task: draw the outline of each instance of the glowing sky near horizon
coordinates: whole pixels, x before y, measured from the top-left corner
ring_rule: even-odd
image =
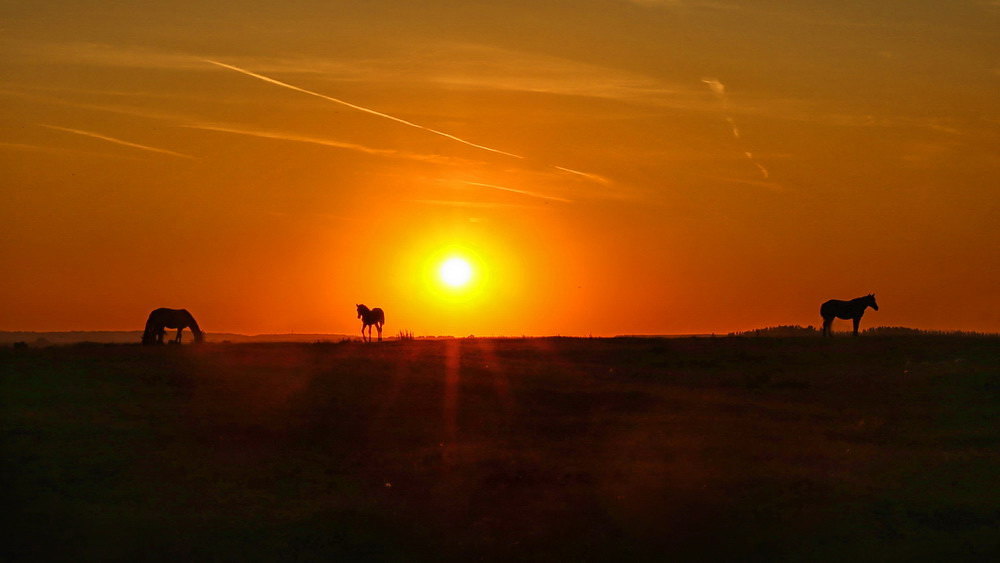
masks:
[[[141,1],[111,5],[61,0],[2,6],[5,35],[0,42],[0,257],[0,330],[121,330],[137,327],[154,307],[183,307],[193,311],[208,332],[356,332],[355,302],[384,308],[393,334],[600,335],[726,332],[782,324],[817,325],[820,302],[877,293],[880,306],[863,324],[1000,332],[1000,229],[996,228],[1000,161],[999,62],[1000,6],[987,0],[854,2],[818,0],[604,0],[509,2],[405,2]],[[454,248],[474,257],[475,290],[453,300],[428,281]]]

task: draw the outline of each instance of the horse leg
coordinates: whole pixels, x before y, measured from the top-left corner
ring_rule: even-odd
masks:
[[[852,319],[853,323],[853,336],[858,336],[858,331],[861,318],[860,317],[856,317]]]
[[[366,342],[365,331],[365,326],[363,323],[361,331],[362,341],[365,342]]]
[[[833,319],[831,318],[823,318],[823,324],[822,333],[823,337],[832,336],[831,326]]]
[[[381,342],[382,340],[382,323],[378,323],[374,326],[376,326],[378,334],[378,341]]]

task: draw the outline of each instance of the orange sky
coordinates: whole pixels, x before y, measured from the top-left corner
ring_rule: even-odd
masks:
[[[386,334],[597,335],[726,332],[779,324],[817,325],[820,302],[877,292],[881,311],[867,313],[863,326],[900,325],[931,329],[1000,330],[1000,238],[996,200],[1000,177],[998,2],[867,1],[601,0],[506,2],[437,1],[297,2],[187,1],[114,3],[67,1],[5,4],[0,10],[0,233],[0,330],[139,330],[151,308],[188,307],[208,332],[356,332],[355,302],[386,309]],[[451,293],[433,276],[437,263],[457,252],[476,268],[474,287]]]

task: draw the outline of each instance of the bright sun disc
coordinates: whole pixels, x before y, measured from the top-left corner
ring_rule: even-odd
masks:
[[[460,287],[465,285],[472,279],[472,266],[464,259],[455,257],[447,260],[442,264],[439,270],[439,276],[442,282],[452,287]]]

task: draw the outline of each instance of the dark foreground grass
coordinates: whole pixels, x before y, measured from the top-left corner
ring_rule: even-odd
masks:
[[[0,557],[6,560],[664,560],[977,560],[997,557],[1000,534],[1000,340],[988,338],[874,337],[855,339],[519,339],[320,344],[166,346],[86,346],[0,351],[4,507],[9,522]]]

